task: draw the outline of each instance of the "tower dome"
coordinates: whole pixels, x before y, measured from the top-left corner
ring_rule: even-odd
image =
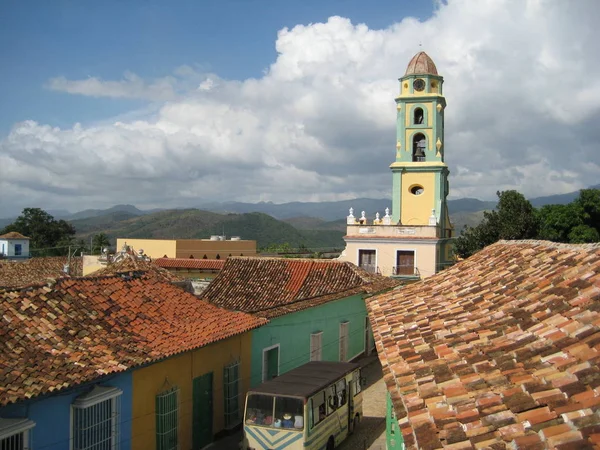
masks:
[[[426,53],[422,51],[416,54],[410,61],[407,67],[405,75],[430,74],[434,75],[438,75],[437,69],[433,61]]]

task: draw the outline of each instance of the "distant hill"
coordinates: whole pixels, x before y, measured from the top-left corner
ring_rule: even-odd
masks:
[[[537,208],[545,205],[552,204],[567,204],[571,202],[577,198],[579,194],[579,191],[563,194],[559,194],[550,196],[539,197],[531,199],[530,200],[533,206]],[[600,189],[600,184],[589,187],[589,189]]]
[[[108,209],[103,210],[97,209],[90,209],[78,212],[65,217],[62,217],[66,220],[72,220],[83,219],[93,217],[103,216],[109,214],[120,212],[124,212],[133,215],[137,216],[142,215],[147,213],[131,205],[116,205]]]
[[[118,237],[168,239],[208,238],[212,235],[224,233],[228,236],[239,236],[243,239],[256,240],[259,248],[274,244],[288,243],[293,247],[304,246],[311,249],[322,248],[344,248],[343,236],[345,231],[331,230],[299,230],[288,224],[263,213],[221,214],[195,209],[185,210],[167,210],[139,216],[132,216],[122,212],[71,221],[77,232],[77,237],[86,240],[92,235],[102,232],[113,240]]]
[[[238,213],[259,212],[264,213],[281,220],[299,217],[312,217],[321,219],[325,221],[331,221],[343,219],[347,216],[351,207],[359,214],[363,210],[367,211],[369,215],[374,216],[375,212],[379,212],[383,216],[386,207],[391,209],[392,204],[391,199],[376,199],[361,198],[357,199],[325,202],[294,202],[279,204],[268,202],[251,203],[231,202],[219,203],[215,202],[201,205],[198,207],[209,211],[223,213]]]

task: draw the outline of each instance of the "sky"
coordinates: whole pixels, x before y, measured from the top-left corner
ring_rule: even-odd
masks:
[[[517,189],[529,198],[574,191],[600,182],[600,52],[595,32],[600,13],[598,0],[373,0],[314,0],[84,1],[3,0],[0,4],[0,217],[16,216],[24,207],[76,211],[125,203],[142,208],[193,207],[213,201],[273,202],[341,200],[362,197],[391,198],[391,164],[395,157],[395,102],[401,78],[411,57],[422,49],[431,56],[444,79],[445,109],[445,158],[450,170],[450,198],[471,197],[490,200],[498,190]]]

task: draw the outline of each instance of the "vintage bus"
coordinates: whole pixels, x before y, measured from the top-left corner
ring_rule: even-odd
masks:
[[[242,449],[249,450],[260,450],[333,449],[343,441],[357,426],[362,416],[362,390],[359,364],[340,362],[312,361],[251,389],[246,396],[244,420],[244,435]]]

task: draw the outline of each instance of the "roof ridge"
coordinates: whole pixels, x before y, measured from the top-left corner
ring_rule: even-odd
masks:
[[[574,249],[572,250],[581,249],[593,249],[600,248],[600,242],[592,243],[580,243],[582,244],[554,242],[546,240],[528,239],[522,240],[500,240],[491,245],[512,245],[529,244],[538,245],[550,248],[555,248]]]

